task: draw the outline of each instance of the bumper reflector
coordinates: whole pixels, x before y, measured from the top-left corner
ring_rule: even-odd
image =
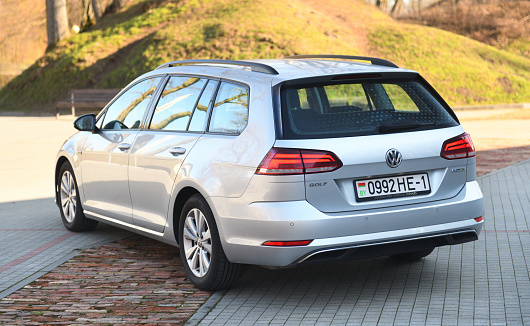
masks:
[[[483,218],[481,215],[480,217],[474,218],[476,222],[480,222],[484,219]]]
[[[314,240],[304,240],[300,241],[268,241],[262,244],[265,246],[276,246],[280,247],[297,246],[304,246],[309,244]]]

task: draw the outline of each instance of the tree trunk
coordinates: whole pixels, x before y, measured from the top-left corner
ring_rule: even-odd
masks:
[[[114,7],[114,10],[117,11],[119,10],[125,5],[126,1],[127,0],[113,0],[113,3],[112,3]]]
[[[376,0],[376,6],[382,10],[382,11],[386,12],[387,10],[388,0]]]
[[[396,0],[394,6],[392,7],[391,14],[392,17],[398,17],[400,14],[402,10],[403,6],[403,0]]]
[[[101,18],[102,12],[100,2],[97,0],[91,0],[92,6],[92,7],[94,14],[96,22]]]
[[[48,45],[52,45],[56,43],[61,40],[70,36],[70,31],[68,22],[67,13],[66,0],[46,0],[47,28],[48,41]]]

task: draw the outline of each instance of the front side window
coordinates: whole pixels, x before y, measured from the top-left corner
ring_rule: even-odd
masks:
[[[207,80],[194,77],[177,77],[175,76],[170,78],[165,87],[156,106],[150,126],[150,129],[168,130],[177,131],[185,131],[188,125],[192,111]]]
[[[330,84],[317,84],[290,86],[284,86],[281,91],[282,101],[282,115],[285,139],[343,137],[425,130],[455,126],[459,124],[436,98],[419,82],[411,79],[397,80],[390,79],[379,82],[375,81],[355,83]]]
[[[136,84],[130,88],[115,101],[111,105],[107,110],[104,119],[103,117],[102,129],[111,129],[115,130],[126,129],[135,129],[139,128],[145,112],[152,97],[155,92],[158,85],[162,79],[161,77],[147,79]]]
[[[247,88],[243,86],[226,82],[222,82],[212,109],[212,113],[209,128],[210,132],[237,134],[241,133],[247,124],[248,116],[248,110],[249,92]]]

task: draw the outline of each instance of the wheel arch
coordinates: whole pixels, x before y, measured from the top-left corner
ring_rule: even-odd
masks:
[[[64,163],[67,162],[71,165],[72,165],[69,159],[65,156],[62,156],[58,157],[55,169],[54,187],[55,195],[55,201],[57,205],[61,205],[59,203],[58,179],[59,179],[60,170]]]
[[[174,201],[173,208],[173,231],[177,244],[179,241],[179,236],[178,236],[181,214],[182,210],[187,200],[192,196],[196,194],[200,194],[204,199],[205,197],[197,189],[191,186],[186,186],[180,190],[176,197]]]

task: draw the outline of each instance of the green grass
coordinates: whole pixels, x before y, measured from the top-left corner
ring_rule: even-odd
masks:
[[[97,25],[60,43],[19,76],[0,90],[0,110],[53,110],[56,101],[64,98],[70,88],[121,88],[139,75],[171,60],[205,58],[227,59],[278,58],[286,55],[312,53],[328,53],[361,55],[374,54],[396,62],[401,66],[420,71],[451,104],[530,102],[530,59],[493,48],[460,36],[432,28],[398,23],[374,8],[362,2],[329,0],[326,5],[341,14],[335,14],[306,5],[302,0],[283,1],[279,0],[195,0],[181,1],[159,0],[135,0],[122,12],[104,17]]]
[[[385,57],[393,57],[396,62],[403,66],[420,72],[441,94],[451,104],[480,104],[530,102],[530,59],[492,47],[459,35],[433,28],[414,25],[400,24],[387,24],[376,27],[370,34],[370,39],[377,47],[379,53]]]

